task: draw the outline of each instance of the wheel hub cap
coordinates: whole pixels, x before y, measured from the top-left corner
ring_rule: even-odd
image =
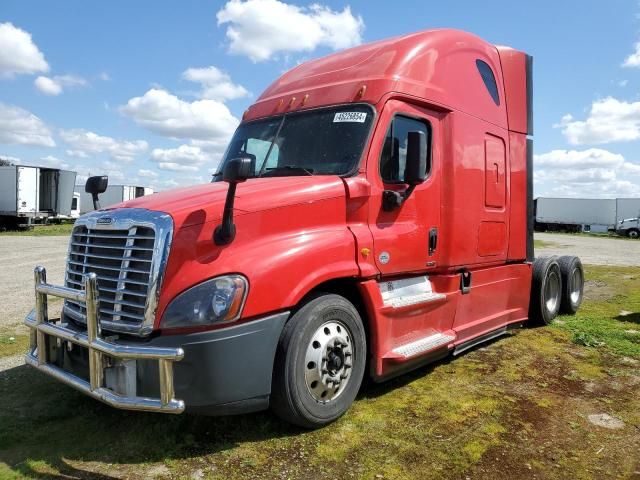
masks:
[[[350,379],[353,355],[352,336],[345,324],[337,320],[324,323],[318,328],[312,337],[307,349],[305,357],[305,382],[312,397],[318,402],[327,403],[339,396]]]

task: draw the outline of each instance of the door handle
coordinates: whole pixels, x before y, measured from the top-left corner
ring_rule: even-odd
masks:
[[[433,255],[437,247],[438,235],[438,230],[436,227],[432,227],[429,232],[428,252],[429,256]]]

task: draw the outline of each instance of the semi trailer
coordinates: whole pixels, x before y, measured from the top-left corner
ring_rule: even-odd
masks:
[[[170,413],[234,414],[271,408],[282,419],[309,428],[323,426],[346,413],[366,376],[380,382],[495,338],[527,322],[550,323],[559,312],[575,313],[583,297],[583,271],[578,257],[533,258],[532,58],[521,51],[493,45],[469,33],[447,29],[421,32],[363,45],[297,66],[280,77],[245,112],[212,183],[150,195],[92,212],[77,219],[71,235],[64,286],[48,284],[44,267],[35,268],[36,307],[24,320],[33,333],[26,363],[92,397],[118,408]],[[48,319],[47,298],[53,295],[65,299],[61,318]],[[96,198],[106,186],[104,179],[91,180],[85,188]]]
[[[0,166],[0,228],[29,226],[35,221],[43,220],[60,215],[70,216],[76,176],[76,172],[43,167],[20,165],[13,165],[9,166]]]
[[[153,194],[154,192],[153,188],[141,186],[129,185],[109,185],[106,190],[101,196],[101,205],[104,207],[108,207],[114,205],[143,196]],[[80,213],[83,214],[90,212],[94,210],[90,194],[84,191],[84,187],[78,186],[76,187],[80,192]]]
[[[535,230],[540,231],[553,231],[605,233],[610,230],[614,230],[616,222],[617,199],[558,198],[539,197],[534,200]]]

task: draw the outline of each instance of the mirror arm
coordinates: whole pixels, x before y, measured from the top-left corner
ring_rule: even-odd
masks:
[[[417,185],[413,184],[408,186],[404,193],[400,193],[393,190],[383,190],[383,210],[388,211],[392,211],[397,208],[398,208],[407,200],[414,190]]]
[[[97,193],[92,193],[92,198],[94,209],[94,210],[98,210],[101,208],[99,200],[98,195]]]
[[[236,187],[237,183],[233,182],[229,184],[223,214],[222,223],[215,228],[213,239],[216,245],[225,245],[230,243],[235,239],[236,229],[233,220],[233,211]]]

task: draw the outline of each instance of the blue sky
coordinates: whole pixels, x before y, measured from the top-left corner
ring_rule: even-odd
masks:
[[[174,2],[113,0],[108,2],[3,0],[0,9],[0,155],[19,159],[22,163],[58,165],[77,170],[81,176],[108,172],[112,182],[152,185],[159,189],[207,181],[242,112],[281,73],[301,61],[364,42],[429,28],[450,27],[471,31],[492,42],[512,46],[534,55],[536,194],[552,196],[640,196],[640,53],[636,45],[640,40],[640,5],[634,1],[548,1],[530,2],[492,1],[424,2],[323,1],[315,4],[274,0],[188,1]]]

